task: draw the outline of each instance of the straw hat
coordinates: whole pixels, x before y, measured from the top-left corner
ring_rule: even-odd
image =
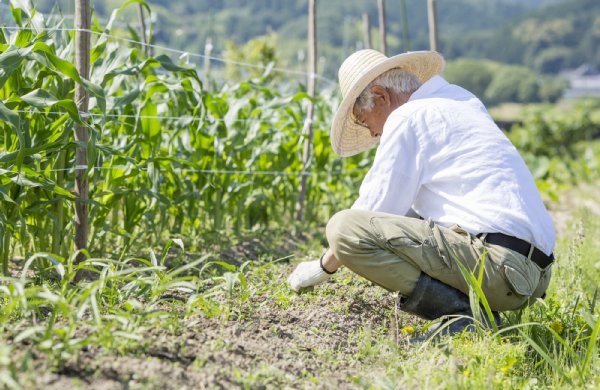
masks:
[[[390,69],[399,68],[416,75],[422,83],[442,72],[444,65],[444,59],[439,53],[432,51],[425,51],[407,52],[390,58],[375,50],[365,49],[356,52],[348,57],[341,66],[339,72],[339,81],[343,99],[334,117],[331,132],[331,144],[334,152],[343,157],[354,155],[369,149],[378,142],[378,138],[372,137],[367,127],[358,124],[352,113],[353,108],[357,98],[368,85],[377,77]]]

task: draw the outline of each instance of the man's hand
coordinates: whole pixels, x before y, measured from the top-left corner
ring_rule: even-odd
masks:
[[[300,263],[288,278],[289,285],[292,290],[297,291],[302,288],[317,285],[327,280],[331,275],[325,272],[321,267],[319,260],[314,260]]]

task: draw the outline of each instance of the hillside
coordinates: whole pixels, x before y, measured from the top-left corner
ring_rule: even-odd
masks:
[[[439,26],[439,49],[449,59],[464,57],[484,58],[506,63],[522,64],[544,73],[554,73],[586,63],[596,67],[600,64],[600,3],[596,0],[547,1],[536,0],[523,1],[509,0],[477,1],[469,0],[437,0]],[[280,65],[293,68],[298,66],[299,51],[305,49],[307,0],[225,0],[217,2],[209,0],[185,0],[174,2],[167,0],[147,0],[153,11],[153,30],[155,43],[196,53],[203,53],[206,40],[210,36],[214,47],[213,56],[221,57],[228,41],[240,45],[254,38],[274,33]],[[317,1],[318,48],[323,72],[333,76],[340,61],[352,51],[362,46],[362,13],[368,13],[371,22],[373,47],[378,48],[378,33],[377,2],[356,0]],[[403,37],[401,2],[386,2],[389,53],[428,48],[427,10],[425,1],[406,0],[408,37]],[[118,0],[97,0],[92,3],[100,19],[106,19],[112,10],[123,3]],[[42,12],[49,12],[52,5],[58,4],[67,14],[72,13],[73,2],[69,0],[42,1],[34,0]],[[134,26],[137,22],[137,14],[134,5],[127,19]]]

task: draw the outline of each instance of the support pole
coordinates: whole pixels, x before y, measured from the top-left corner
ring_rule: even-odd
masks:
[[[402,31],[402,35],[403,45],[404,51],[411,51],[409,33],[408,18],[407,13],[406,0],[400,0],[401,2],[401,9]]]
[[[209,37],[207,37],[205,42],[204,55],[204,61],[203,65],[204,69],[204,74],[205,82],[208,86],[209,79],[211,60],[211,55],[213,47],[212,43],[212,39]]]
[[[437,29],[436,6],[436,0],[428,0],[428,14],[429,30],[430,50],[436,51],[438,50]]]
[[[315,95],[316,73],[316,21],[315,0],[309,0],[308,16],[308,66],[307,93],[311,99],[308,103],[305,121],[303,131],[304,142],[303,159],[303,173],[300,180],[300,188],[296,218],[299,221],[303,220],[305,211],[305,201],[307,194],[308,177],[306,173],[310,170],[312,149],[312,140],[313,136],[312,123],[314,112],[314,107],[312,99]]]
[[[78,252],[74,263],[79,263],[87,258],[80,250],[87,250],[88,232],[89,227],[88,214],[88,187],[87,168],[88,164],[87,151],[87,146],[89,139],[88,127],[76,124],[75,131],[76,154],[75,159],[75,179],[74,190],[76,198],[75,203],[75,248]],[[89,0],[75,0],[75,66],[81,78],[89,79],[90,67],[90,29],[91,17]],[[75,87],[75,101],[81,116],[85,120],[88,112],[89,96],[82,84],[78,83]],[[86,272],[77,272],[76,281],[86,277]]]
[[[383,0],[378,0],[379,19],[380,35],[380,50],[383,54],[387,55],[387,48],[386,31],[385,1]]]
[[[370,23],[369,14],[365,12],[362,15],[363,37],[363,48],[366,49],[370,49],[371,47],[371,30]]]

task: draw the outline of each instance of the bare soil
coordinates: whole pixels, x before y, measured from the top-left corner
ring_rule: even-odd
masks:
[[[325,288],[330,288],[333,295],[304,298],[299,293],[297,301],[285,309],[279,308],[265,296],[258,296],[246,303],[253,308],[249,316],[228,321],[198,315],[185,320],[185,328],[175,333],[164,329],[148,332],[142,349],[120,354],[102,349],[88,348],[54,371],[49,371],[36,381],[36,385],[48,389],[84,388],[89,389],[138,389],[153,388],[168,389],[293,388],[353,388],[352,378],[355,374],[351,363],[360,351],[362,338],[352,336],[359,328],[389,329],[385,337],[395,338],[394,315],[395,295],[364,283],[358,285],[336,285],[331,280]],[[291,267],[282,267],[281,279],[284,279]],[[318,387],[313,382],[314,378],[319,378]],[[332,362],[327,366],[322,366],[323,361]],[[329,353],[335,358],[322,358]],[[352,289],[352,295],[344,294]],[[405,316],[403,321],[412,321]]]
[[[353,280],[345,283],[328,282],[319,289],[327,289],[326,293],[314,294],[310,292],[294,295],[291,302],[286,305],[275,302],[268,292],[256,295],[246,302],[247,307],[228,320],[197,315],[183,320],[183,326],[175,330],[159,329],[149,331],[138,349],[118,352],[92,347],[83,350],[76,356],[68,358],[61,367],[47,367],[42,353],[32,353],[33,372],[44,372],[30,380],[31,388],[62,389],[216,389],[249,388],[253,389],[308,388],[344,389],[361,387],[353,381],[368,337],[356,333],[371,329],[383,333],[372,337],[384,336],[397,343],[399,353],[404,347],[405,338],[396,330],[404,325],[420,325],[422,321],[400,312],[397,324],[394,309],[396,296],[366,282]],[[562,203],[550,206],[559,236],[569,233],[572,211],[584,205],[590,212],[600,216],[600,203],[595,199],[566,195],[561,198]],[[257,259],[264,248],[260,242],[245,243],[237,250],[229,250],[222,256],[229,259]],[[273,283],[282,283],[294,267],[288,264],[281,267]],[[337,278],[350,278],[350,271],[342,270]],[[287,249],[293,249],[295,243],[289,242]]]

